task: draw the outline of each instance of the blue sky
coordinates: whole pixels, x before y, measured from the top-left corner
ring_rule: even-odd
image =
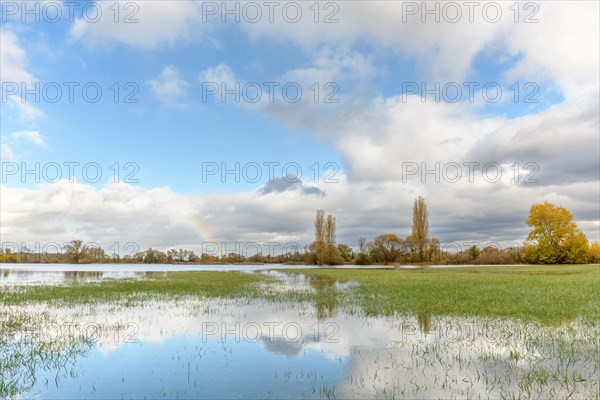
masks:
[[[70,161],[84,163],[91,161],[99,163],[106,170],[116,162],[136,162],[140,169],[135,175],[143,186],[149,187],[169,185],[175,190],[191,193],[218,190],[232,191],[249,189],[253,185],[211,179],[202,183],[202,162],[225,163],[228,168],[234,168],[236,163],[259,162],[299,163],[306,172],[313,163],[334,162],[341,166],[340,158],[329,141],[316,139],[309,131],[294,129],[238,106],[253,97],[255,92],[241,93],[239,103],[231,93],[223,102],[219,94],[204,96],[200,72],[219,64],[227,64],[242,82],[259,82],[263,96],[268,97],[268,88],[262,82],[289,82],[279,79],[289,70],[311,67],[314,57],[312,50],[307,51],[300,46],[280,43],[274,40],[253,41],[235,24],[219,29],[218,36],[221,46],[217,49],[203,41],[177,44],[147,51],[116,44],[93,46],[69,38],[70,25],[65,17],[63,23],[19,26],[19,41],[36,49],[29,60],[32,74],[38,78],[40,99],[31,94],[10,95],[33,102],[47,116],[27,125],[44,133],[46,148],[24,155],[21,161],[32,162]],[[392,97],[408,92],[423,95],[423,88],[437,91],[442,98],[444,85],[450,84],[447,94],[449,100],[468,104],[482,100],[481,86],[498,83],[504,89],[501,96],[519,100],[494,103],[495,89],[490,90],[490,100],[474,111],[478,116],[503,115],[512,118],[539,111],[561,101],[562,96],[554,91],[551,82],[535,82],[526,90],[523,86],[530,81],[517,82],[520,92],[503,76],[520,59],[483,50],[475,55],[472,65],[463,80],[431,80],[426,70],[420,70],[417,60],[378,50],[367,44],[358,44],[364,56],[370,58],[379,71],[366,79],[350,77],[335,83],[340,90],[331,96],[338,101],[359,86],[370,96]],[[167,105],[152,92],[150,83],[166,68],[173,68],[184,83],[184,94]],[[22,121],[9,114],[2,122],[2,132],[15,132],[23,129]],[[93,87],[84,93],[82,88],[89,83],[97,84],[103,90],[98,102],[92,103],[96,92]],[[72,103],[66,82],[75,82]],[[302,85],[304,97],[314,96],[308,85]],[[435,101],[435,94],[425,94],[426,101]],[[472,82],[473,100],[465,82]],[[536,103],[525,103],[528,93]],[[8,21],[5,29],[17,29]],[[333,91],[322,89],[321,97]],[[336,105],[322,104],[322,108],[332,108]],[[60,96],[54,88],[54,83],[60,87]],[[106,182],[103,178],[95,185],[100,186]],[[273,93],[282,97],[278,87]],[[321,86],[329,82],[315,82]]]
[[[231,216],[240,230],[214,226],[215,236],[227,240],[251,237],[251,223],[243,215],[261,215],[283,200],[304,216],[325,206],[347,221],[353,213],[363,215],[346,228],[338,224],[342,239],[352,243],[365,225],[364,237],[391,230],[405,231],[411,200],[419,194],[429,195],[444,241],[463,240],[472,236],[508,241],[522,239],[525,228],[522,223],[532,201],[556,200],[574,211],[589,237],[597,234],[597,142],[598,45],[598,5],[586,2],[542,4],[535,24],[514,23],[510,9],[504,8],[504,18],[495,24],[476,17],[475,23],[402,22],[402,5],[388,2],[336,2],[338,23],[315,23],[305,3],[304,18],[294,25],[284,20],[236,23],[202,19],[207,2],[137,2],[137,24],[114,23],[108,3],[92,3],[104,8],[104,18],[93,24],[81,18],[85,2],[78,3],[73,23],[64,16],[55,24],[46,20],[21,22],[20,3],[2,3],[2,104],[1,123],[3,172],[10,165],[27,166],[69,162],[98,163],[104,175],[96,182],[84,179],[77,167],[78,183],[66,187],[17,175],[3,176],[4,235],[22,240],[43,235],[12,224],[27,220],[22,211],[10,208],[27,194],[41,203],[49,190],[82,190],[101,198],[118,162],[121,181],[128,172],[135,172],[120,190],[136,189],[141,197],[156,190],[168,191],[167,202],[198,202],[198,213],[183,218],[204,220],[215,202],[242,213]],[[542,182],[534,187],[517,184],[492,187],[431,182],[402,183],[402,162],[439,162],[481,161],[503,164],[538,162]],[[233,167],[274,162],[298,164],[302,171],[302,185],[319,187],[319,197],[286,185],[270,193],[274,198],[257,199],[268,179],[266,165],[258,182],[210,176],[202,182],[203,164]],[[268,238],[310,240],[311,227],[281,210],[273,227],[256,233],[262,241]],[[263,100],[253,103],[242,95],[240,102],[202,94],[207,80],[226,85],[256,83],[263,89]],[[120,223],[116,213],[111,227],[86,232],[87,221],[68,213],[68,203],[48,212],[70,222],[57,230],[59,235],[103,236]],[[56,103],[21,93],[6,94],[10,84],[46,87],[51,98],[53,81],[64,90]],[[299,85],[304,91],[298,103],[285,102],[277,88],[274,102],[268,103],[265,82]],[[463,88],[458,102],[436,101],[416,88],[437,86]],[[467,213],[462,192],[480,193],[470,200],[478,202],[476,218],[462,228],[448,225],[454,216]],[[80,89],[90,81],[103,90],[98,103],[86,102]],[[480,90],[486,83],[503,88],[499,102],[486,101]],[[336,187],[322,181],[326,163],[338,166]],[[488,228],[506,218],[519,224],[518,230]],[[488,205],[518,198],[517,212]],[[183,236],[162,246],[195,244],[198,236]],[[571,44],[583,38],[593,41],[587,50],[573,50]],[[77,82],[73,102],[69,101],[65,82]],[[465,83],[477,83],[471,102]],[[178,223],[165,216],[156,226]],[[445,204],[439,203],[440,193],[451,193]],[[312,182],[316,162],[321,172],[316,182]],[[350,192],[362,201],[346,203]],[[318,103],[314,98],[314,83],[320,88]],[[322,102],[328,92],[337,103]],[[283,178],[281,166],[276,167],[275,177]],[[574,187],[557,190],[566,181]],[[142,244],[159,244],[142,238]],[[148,209],[148,219],[157,214]]]
[[[69,23],[39,27],[19,26],[21,43],[34,43],[32,47],[44,48],[30,57],[31,72],[39,79],[41,98],[37,102],[33,94],[13,95],[19,99],[29,100],[47,115],[38,120],[24,123],[16,114],[8,113],[2,120],[2,132],[15,132],[27,127],[44,133],[45,147],[24,153],[19,162],[96,162],[101,165],[106,173],[115,162],[135,162],[140,168],[136,175],[142,186],[151,187],[169,185],[175,190],[192,193],[218,190],[233,191],[252,187],[232,180],[231,184],[214,178],[202,183],[202,162],[224,163],[233,169],[236,162],[280,162],[282,166],[289,162],[300,163],[305,172],[314,163],[336,162],[339,166],[340,160],[327,140],[320,140],[301,130],[296,130],[239,107],[231,95],[223,102],[213,96],[204,101],[198,76],[200,71],[224,62],[247,81],[266,82],[274,81],[287,70],[310,62],[310,54],[301,55],[299,49],[270,43],[254,45],[238,31],[226,32],[224,40],[227,51],[214,49],[203,43],[186,44],[152,51],[142,51],[123,46],[89,47],[85,43],[69,41]],[[168,105],[152,94],[150,83],[166,67],[173,67],[187,83],[185,96]],[[98,102],[94,103],[84,98],[83,85],[96,82],[103,92]],[[76,82],[73,101],[69,102],[68,87],[64,82]],[[56,103],[51,102],[57,92],[52,88],[54,82],[59,84],[62,95]],[[89,96],[92,100],[96,90],[91,87]],[[282,57],[268,58],[274,51]],[[27,179],[25,185],[33,185],[33,179]],[[103,178],[96,186],[106,183]],[[48,87],[47,99],[43,94]],[[10,23],[4,26],[11,30]]]

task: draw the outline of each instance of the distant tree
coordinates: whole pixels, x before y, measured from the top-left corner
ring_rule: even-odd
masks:
[[[336,245],[336,222],[334,217],[330,213],[326,218],[325,215],[324,210],[317,210],[314,223],[315,229],[315,240],[311,243],[310,248],[314,255],[314,262],[319,265],[330,264],[336,264],[343,261],[339,255],[339,251]]]
[[[177,250],[173,249],[169,249],[166,253],[167,261],[168,263],[172,263],[174,262],[177,256]]]
[[[325,233],[324,237],[326,245],[325,256],[325,263],[332,265],[339,264],[343,262],[340,255],[338,247],[336,245],[336,220],[330,213],[327,217],[325,228]]]
[[[316,257],[316,261],[317,265],[323,265],[325,261],[326,254],[325,253],[326,246],[325,237],[325,223],[324,210],[321,209],[316,211],[316,215],[314,223],[315,229],[315,239],[313,243],[313,249],[315,253]]]
[[[326,243],[331,244],[335,244],[336,240],[336,222],[334,217],[330,214],[329,214],[327,218],[325,229],[325,239]]]
[[[72,263],[78,264],[83,257],[85,249],[81,240],[73,240],[66,245],[66,255],[68,260]]]
[[[403,239],[392,233],[378,235],[370,246],[370,256],[373,261],[381,263],[391,263],[399,260],[402,254],[403,244]]]
[[[404,241],[403,246],[403,251],[407,256],[408,260],[411,262],[418,262],[419,258],[419,255],[417,243],[413,236],[414,235],[408,235]]]
[[[420,262],[426,261],[426,251],[428,243],[428,231],[429,227],[428,222],[428,213],[426,204],[424,199],[420,196],[414,201],[413,210],[412,240],[415,246],[417,261]]]
[[[369,264],[370,260],[369,261],[367,242],[366,238],[362,237],[360,237],[358,241],[358,253],[356,257],[355,263],[358,265],[364,265]]]
[[[99,262],[103,261],[107,257],[105,251],[99,246],[86,246],[84,250],[83,251],[83,257],[87,260],[93,262]]]
[[[190,250],[186,252],[186,261],[189,262],[196,262],[198,259],[197,254],[196,256],[195,252]]]
[[[143,255],[143,262],[146,263],[165,263],[167,262],[167,258],[166,254],[160,251],[155,249],[150,248],[144,252]]]
[[[362,237],[360,237],[358,241],[358,249],[359,253],[365,253],[366,251],[366,245],[367,241],[366,238]]]
[[[475,245],[472,245],[469,249],[469,255],[471,260],[476,260],[478,257],[480,253],[480,252],[479,248]]]
[[[206,253],[202,253],[200,257],[200,262],[205,263],[213,263],[218,261],[218,257],[214,255],[210,255]]]
[[[584,263],[588,261],[588,246],[587,239],[573,220],[573,216],[567,209],[548,202],[532,204],[526,224],[532,228],[527,238],[525,249],[525,257],[530,263],[549,264],[574,263]]]
[[[428,249],[427,253],[428,257],[427,256],[428,261],[432,261],[435,257],[436,260],[439,259],[440,251],[440,242],[438,238],[434,237],[433,237],[429,239]]]
[[[223,262],[230,263],[237,263],[242,262],[244,261],[243,257],[239,254],[231,252],[231,253],[226,254],[222,259]]]
[[[11,248],[7,248],[0,250],[0,262],[5,263],[16,263],[17,261],[17,257],[14,253],[13,255]]]
[[[347,262],[348,262],[352,261],[354,254],[350,246],[342,243],[337,246],[340,256]]]

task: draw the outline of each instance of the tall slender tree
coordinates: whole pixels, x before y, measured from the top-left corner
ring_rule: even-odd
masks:
[[[336,220],[330,213],[327,217],[325,229],[325,237],[326,249],[325,262],[330,263],[330,264],[335,263],[336,257],[338,250],[336,246]]]
[[[324,210],[317,210],[314,223],[315,227],[315,240],[311,245],[313,249],[315,257],[315,262],[319,265],[323,265],[327,263],[334,264],[340,261],[339,251],[336,245],[336,220],[330,213],[326,218],[325,215]]]
[[[316,263],[319,265],[323,265],[325,260],[325,229],[325,221],[324,210],[321,209],[316,211],[316,215],[314,223],[315,227],[315,232],[314,249],[316,257]]]
[[[336,232],[335,234],[336,226],[336,221],[334,217],[330,214],[329,214],[327,218],[325,230],[325,241],[329,244],[335,244],[336,240]]]
[[[412,239],[416,248],[416,255],[419,262],[424,262],[428,243],[428,231],[429,227],[428,222],[428,213],[425,199],[420,196],[414,200],[413,211]]]

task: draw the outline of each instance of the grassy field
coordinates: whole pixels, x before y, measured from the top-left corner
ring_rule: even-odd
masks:
[[[368,315],[390,315],[396,313],[413,313],[418,314],[510,317],[536,320],[548,324],[556,324],[580,317],[598,322],[600,311],[600,267],[596,265],[554,265],[549,266],[499,266],[432,269],[379,270],[299,269],[285,271],[313,277],[314,281],[354,281],[360,284],[344,293],[330,289],[322,282],[315,285],[317,289],[316,300],[323,303],[333,301],[341,305],[345,303],[357,306]]]
[[[565,265],[561,266],[507,266],[398,270],[309,269],[284,270],[285,273],[304,274],[317,292],[297,291],[269,295],[257,284],[273,280],[264,275],[235,272],[202,271],[198,272],[173,272],[162,274],[149,274],[147,279],[107,280],[96,283],[82,283],[60,286],[37,286],[3,290],[0,294],[0,302],[7,305],[40,302],[54,304],[77,303],[81,304],[117,301],[134,302],[157,297],[171,298],[188,296],[265,298],[275,301],[312,301],[325,305],[335,304],[336,308],[347,306],[357,308],[368,315],[391,315],[395,313],[506,317],[540,321],[546,324],[557,324],[580,317],[596,322],[600,313],[600,267],[596,265]],[[342,291],[334,289],[333,283],[351,281],[359,284]]]
[[[256,297],[260,295],[256,283],[270,280],[266,276],[236,272],[203,271],[191,272],[152,273],[147,275],[146,279],[113,279],[92,283],[79,283],[56,286],[21,286],[16,289],[4,290],[0,292],[0,302],[9,305],[40,302],[54,304],[83,304],[119,301],[123,300],[132,302],[159,297],[173,298],[186,296],[209,297]]]

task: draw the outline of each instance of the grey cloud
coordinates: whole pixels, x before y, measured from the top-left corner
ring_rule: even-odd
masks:
[[[535,177],[540,185],[551,185],[575,182],[597,182],[600,178],[600,141],[598,119],[598,94],[596,90],[596,95],[556,105],[541,113],[509,121],[498,130],[483,137],[474,144],[467,154],[467,158],[483,163],[492,162],[511,164],[518,162],[522,165],[528,162],[537,164],[538,170]]]
[[[302,180],[295,177],[281,177],[272,179],[259,189],[258,191],[262,196],[271,193],[279,193],[287,191],[300,191],[302,194],[311,195],[325,196],[325,192],[315,186],[308,186],[303,183]]]

